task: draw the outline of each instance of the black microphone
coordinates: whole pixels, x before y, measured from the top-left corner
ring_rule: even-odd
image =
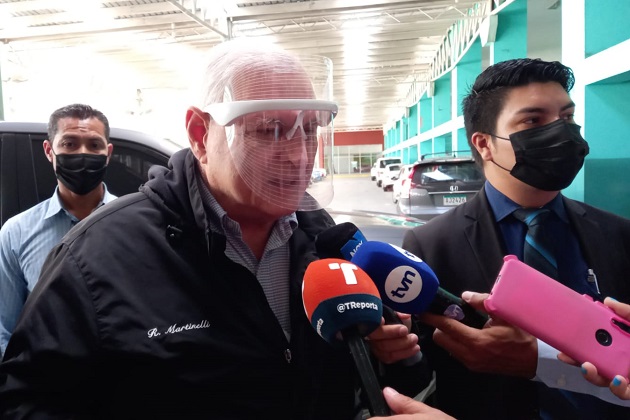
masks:
[[[389,416],[390,412],[382,394],[381,388],[370,360],[369,351],[363,338],[379,327],[382,315],[382,303],[376,286],[366,273],[356,265],[341,259],[327,258],[311,262],[304,273],[302,295],[305,312],[314,329],[323,339],[332,344],[346,343],[349,349],[361,380],[363,391],[365,394],[371,416]]]
[[[349,261],[354,255],[356,251],[363,243],[367,242],[365,237],[355,224],[349,222],[345,222],[336,225],[321,232],[316,237],[315,244],[317,253],[320,258],[340,258]]]

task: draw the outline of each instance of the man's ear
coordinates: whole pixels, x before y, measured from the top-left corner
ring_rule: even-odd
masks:
[[[491,144],[492,140],[490,135],[486,133],[476,132],[471,136],[471,142],[477,150],[484,161],[492,160],[493,156],[492,155]]]
[[[114,146],[113,145],[112,143],[108,143],[107,146],[108,151],[107,158],[107,163],[109,163],[109,161],[112,155]]]
[[[51,163],[53,162],[52,149],[52,143],[48,140],[44,140],[43,142],[43,146],[44,152],[47,158]]]
[[[196,157],[201,163],[205,163],[206,157],[206,146],[205,141],[207,137],[208,129],[210,121],[210,116],[202,111],[198,108],[193,106],[188,109],[186,115],[186,128],[191,149]]]

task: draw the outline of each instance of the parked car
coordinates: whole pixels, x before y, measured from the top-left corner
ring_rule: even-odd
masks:
[[[409,176],[410,181],[401,185],[400,193],[398,197],[397,210],[399,214],[428,220],[447,211],[453,207],[466,202],[478,192],[485,182],[485,178],[481,170],[471,157],[435,157],[421,160],[414,165]]]
[[[408,164],[402,166],[399,172],[395,177],[392,187],[392,199],[393,203],[397,203],[401,193],[406,184],[411,183],[411,178],[415,164]]]
[[[311,182],[317,182],[321,181],[326,177],[327,173],[325,168],[314,168],[312,172],[311,178]]]
[[[393,185],[399,173],[401,168],[404,165],[396,163],[397,164],[387,164],[381,177],[381,184],[383,191],[388,191],[392,190]]]
[[[376,180],[377,170],[378,169],[377,166],[378,165],[376,161],[372,166],[370,172],[370,176],[372,181],[374,181]]]
[[[0,226],[10,217],[25,210],[46,199],[52,195],[57,183],[53,168],[44,153],[42,143],[47,137],[47,124],[31,122],[16,122],[0,121]],[[166,165],[171,154],[183,147],[170,141],[131,130],[112,128],[110,134],[110,140],[114,148],[105,178],[105,182],[110,192],[118,196],[137,191],[140,185],[147,180],[148,169],[153,165]]]
[[[380,188],[382,185],[382,176],[385,170],[385,167],[390,164],[402,164],[401,158],[397,157],[390,157],[386,158],[378,158],[376,161],[376,168],[377,166],[376,175],[376,186]]]

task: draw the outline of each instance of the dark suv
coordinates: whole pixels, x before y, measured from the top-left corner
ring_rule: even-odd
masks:
[[[397,211],[401,214],[427,220],[447,211],[453,207],[465,202],[479,191],[485,181],[484,175],[471,156],[464,157],[452,155],[441,157],[426,157],[415,163],[408,176],[408,180],[403,182],[398,200]]]
[[[55,189],[57,182],[52,166],[44,154],[42,143],[47,137],[47,125],[43,123],[0,121],[0,226],[10,217],[25,210],[50,197]],[[106,175],[105,182],[110,192],[118,196],[137,191],[140,185],[146,181],[149,167],[156,164],[166,166],[170,156],[182,147],[165,139],[156,138],[137,131],[111,128],[110,140],[114,147]]]

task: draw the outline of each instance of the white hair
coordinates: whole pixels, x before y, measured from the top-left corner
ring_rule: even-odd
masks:
[[[226,41],[213,47],[210,51],[203,79],[203,88],[201,100],[201,105],[205,106],[212,103],[223,102],[233,97],[236,83],[241,79],[246,79],[248,75],[253,75],[262,71],[266,72],[272,70],[276,73],[305,73],[305,70],[297,57],[271,43],[264,42],[253,38],[239,38],[232,40]]]

